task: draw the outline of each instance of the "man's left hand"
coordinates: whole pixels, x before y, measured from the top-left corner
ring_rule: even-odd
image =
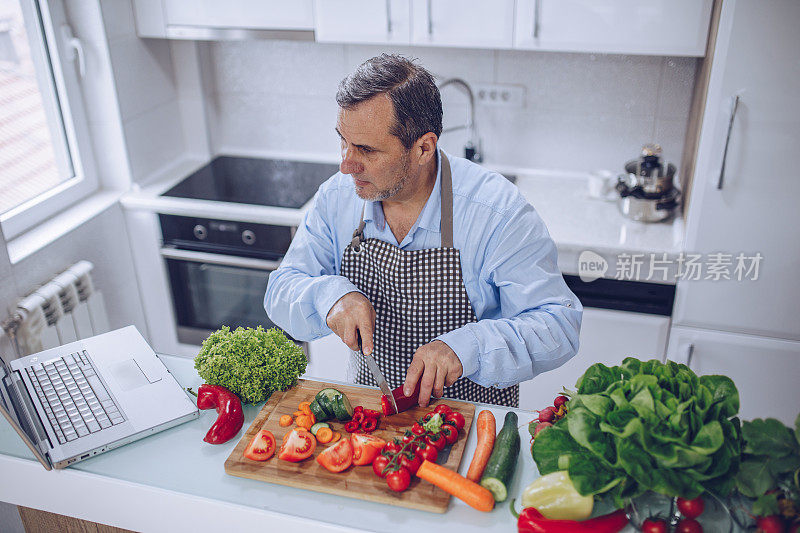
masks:
[[[461,376],[463,369],[461,362],[455,353],[446,343],[437,340],[422,346],[415,352],[412,362],[408,368],[403,391],[407,397],[415,390],[417,383],[421,379],[419,398],[419,406],[427,407],[431,394],[435,397],[442,397],[444,386],[451,386]]]

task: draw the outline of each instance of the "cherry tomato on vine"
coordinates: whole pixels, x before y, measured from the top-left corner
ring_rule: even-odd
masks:
[[[677,498],[677,505],[678,509],[684,517],[691,519],[699,517],[704,512],[704,502],[702,497],[698,497],[690,500],[682,498]]]
[[[464,416],[460,413],[454,411],[454,412],[447,414],[445,418],[446,421],[450,422],[457,427],[458,430],[462,430],[465,425],[465,420]]]
[[[687,518],[679,521],[676,530],[677,533],[703,533],[703,529],[701,525],[696,520]]]
[[[667,533],[668,529],[666,522],[662,519],[658,518],[652,518],[652,517],[645,520],[642,524],[642,533]]]
[[[374,460],[372,464],[373,472],[379,477],[384,478],[385,476],[382,471],[387,466],[389,462],[389,458],[383,455],[378,455]]]
[[[408,470],[401,466],[398,470],[388,473],[386,477],[389,488],[397,492],[401,492],[407,489],[409,486],[411,478]]]

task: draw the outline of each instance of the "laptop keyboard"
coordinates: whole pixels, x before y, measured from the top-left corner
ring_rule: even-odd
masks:
[[[43,405],[60,444],[68,442],[123,422],[125,418],[97,375],[85,351],[75,353],[44,363],[37,363],[26,369],[39,399]]]

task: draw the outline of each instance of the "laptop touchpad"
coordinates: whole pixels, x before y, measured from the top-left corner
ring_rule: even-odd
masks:
[[[118,363],[111,367],[112,374],[121,388],[125,391],[129,391],[145,385],[151,384],[138,365],[135,360],[131,358]]]

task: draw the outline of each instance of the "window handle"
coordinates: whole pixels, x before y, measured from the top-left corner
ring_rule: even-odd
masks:
[[[433,37],[433,31],[432,8],[432,0],[427,0],[427,9],[428,27],[428,31],[429,37]]]
[[[534,39],[539,40],[540,32],[541,0],[535,0],[534,5],[533,35],[532,35]]]
[[[387,26],[387,33],[391,35],[392,33],[391,9],[391,0],[386,0]]]
[[[70,51],[69,59],[73,61],[77,60],[79,76],[82,80],[85,76],[85,53],[81,40],[75,37],[70,26],[64,23],[61,27],[61,31],[65,44]]]

